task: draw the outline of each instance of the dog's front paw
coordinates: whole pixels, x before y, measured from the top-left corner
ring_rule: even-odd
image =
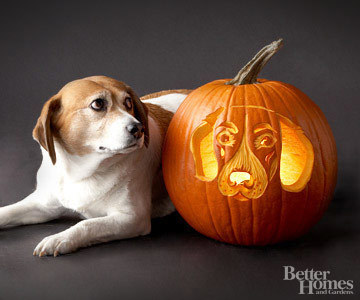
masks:
[[[6,228],[9,222],[8,223],[9,214],[6,210],[5,207],[0,207],[0,229],[2,229]]]
[[[72,252],[74,252],[78,247],[76,244],[66,233],[60,232],[60,233],[46,237],[38,244],[33,253],[34,256],[37,256],[42,257],[48,255],[52,255],[55,257],[59,255],[60,254],[64,254]]]

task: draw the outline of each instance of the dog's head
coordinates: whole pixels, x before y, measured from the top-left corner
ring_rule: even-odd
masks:
[[[149,144],[149,135],[147,109],[133,90],[124,83],[105,76],[93,76],[71,82],[67,84],[55,95],[48,100],[45,104],[33,132],[33,136],[48,153],[54,165],[56,161],[56,156],[54,144],[54,140],[60,144],[67,152],[77,155],[83,155],[95,152],[101,154],[124,154],[132,152]]]

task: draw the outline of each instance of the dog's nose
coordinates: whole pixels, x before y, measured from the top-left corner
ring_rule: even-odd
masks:
[[[141,138],[143,134],[144,130],[142,124],[140,123],[133,123],[128,125],[127,124],[126,128],[130,134],[134,136],[137,139]]]

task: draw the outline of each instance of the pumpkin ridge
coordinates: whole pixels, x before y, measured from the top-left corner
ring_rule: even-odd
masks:
[[[326,172],[326,166],[324,160],[323,154],[323,150],[321,145],[319,136],[317,132],[318,131],[315,131],[315,135],[316,135],[319,147],[322,167],[320,172],[323,176],[322,175],[323,181],[323,185],[322,198],[318,209],[317,210],[316,214],[314,214],[313,221],[314,223],[318,218],[318,216],[322,214],[326,201],[326,192],[325,194],[326,188],[326,177],[323,172]],[[292,92],[289,88],[285,87],[297,100],[302,100],[295,94],[297,93]],[[314,124],[313,120],[306,110],[306,114],[307,114],[309,118],[313,128],[315,128],[315,124]],[[301,226],[301,232],[305,230],[305,225]],[[301,101],[300,106],[305,110]]]
[[[184,117],[185,111],[181,111],[181,114],[175,115],[175,118],[172,119],[168,129],[168,132],[174,128],[176,129],[180,127],[179,125],[181,121],[182,118]],[[196,223],[201,229],[202,227],[200,223],[199,223],[195,217],[195,214],[191,206],[191,202],[188,201],[188,197],[189,196],[185,195],[186,202],[189,207],[190,207],[193,217],[191,221],[190,222],[191,226]],[[173,191],[173,188],[170,188],[170,186],[175,186],[175,191],[176,189],[176,184],[172,183],[174,182],[170,180],[165,180],[166,186],[166,188],[168,191]],[[164,145],[170,140],[173,138],[167,133],[165,140]],[[180,214],[185,220],[185,215],[184,217],[178,208],[179,215]],[[186,162],[186,158],[187,159],[185,154],[183,154],[184,159]],[[168,164],[164,161],[163,162],[163,166]],[[176,161],[180,158],[176,157],[175,157],[175,161]],[[171,196],[169,192],[170,198],[173,199],[172,194]],[[165,150],[166,150],[164,146],[163,152]],[[163,160],[167,158],[163,157]],[[170,176],[173,177],[172,173]],[[165,175],[168,176],[168,174]],[[173,169],[168,169],[171,170]]]
[[[233,217],[231,213],[229,198],[229,196],[226,196],[225,195],[228,206],[227,207],[229,212],[231,228],[232,234],[234,239],[234,241],[235,239],[238,244],[239,242],[237,235],[235,233],[233,221]],[[225,114],[226,116],[225,120],[228,120],[229,108],[232,102],[233,96],[236,89],[236,87],[232,86],[232,90],[230,96],[229,94],[228,102],[226,106],[226,110]]]
[[[320,146],[320,140],[317,131],[313,129],[316,128],[312,116],[308,112],[308,111],[302,104],[302,99],[297,96],[296,93],[292,92],[290,88],[285,88],[282,84],[278,83],[274,83],[279,87],[286,91],[288,95],[289,95],[293,98],[295,105],[297,104],[305,114],[309,120],[310,126],[308,123],[307,125],[309,128],[309,132],[310,136],[316,136],[316,141],[318,146],[320,150],[321,164],[323,166],[319,166],[318,170],[321,170],[324,168],[324,161],[321,152],[322,150]],[[304,211],[302,214],[303,219],[307,212],[316,211],[312,214],[314,219],[315,219],[318,214],[322,211],[322,199],[319,204],[314,210],[313,203],[308,201],[308,198],[305,198],[305,202]],[[298,228],[299,228],[297,234],[300,235],[304,231],[306,224],[304,223],[299,223]],[[324,198],[325,178],[324,172],[320,171],[322,180],[324,186],[323,191],[319,197]],[[318,173],[313,165],[312,178],[314,173]],[[309,185],[306,185],[307,189],[309,188]],[[307,195],[309,190],[306,190]],[[312,179],[310,178],[309,182]],[[314,154],[315,156],[315,149]],[[312,143],[314,142],[310,141]],[[315,158],[314,161],[315,163]]]
[[[303,197],[306,199],[300,203],[303,203],[301,217],[298,222],[297,226],[296,235],[295,233],[292,235],[296,236],[302,227],[302,224],[304,223],[301,222],[303,219],[307,210],[308,203],[308,199],[307,197]],[[280,101],[289,113],[288,105],[287,104],[282,97],[278,91],[272,86],[270,82],[269,83],[269,87],[277,96]],[[299,126],[299,122],[297,118],[292,116],[293,120],[294,118],[294,123]],[[297,99],[291,94],[292,97],[295,102],[301,101],[301,99]],[[305,189],[306,187],[305,193],[308,194],[308,184],[306,184]]]
[[[299,98],[298,95],[289,88],[288,87],[281,84],[276,84],[281,87],[282,87],[290,93],[302,109],[307,116],[310,121],[311,125],[309,129],[316,128],[312,117],[304,107],[302,104],[302,99]],[[321,171],[322,176],[323,180],[323,188],[322,197],[318,211],[315,215],[314,218],[318,219],[318,215],[321,215],[323,210],[324,205],[326,201],[326,192],[325,194],[326,186],[326,178],[324,174],[324,171]],[[320,152],[321,162],[321,166],[320,170],[325,170],[326,173],[326,167],[324,162],[323,151],[320,141],[319,135],[318,134],[316,130],[315,131],[311,130],[315,135]]]
[[[208,213],[211,220],[212,226],[219,240],[222,241],[224,240],[219,232],[216,222],[215,223],[214,219],[211,207],[212,207],[209,202],[208,191],[208,185],[209,184],[205,183],[205,190],[207,207]],[[209,93],[206,94],[206,96],[202,97],[201,101],[199,101],[199,105],[197,106],[203,106],[203,104],[206,100],[207,102],[208,97],[212,97],[224,87],[220,85],[214,85]],[[196,109],[196,108],[197,107],[193,108]],[[225,92],[224,90],[224,92],[223,95]],[[189,128],[192,126],[188,127]],[[186,135],[189,136],[191,135]]]
[[[281,190],[281,203],[279,215],[279,219],[278,223],[277,230],[275,230],[274,234],[271,238],[271,240],[277,240],[280,232],[281,227],[282,228],[281,223],[282,225],[282,218],[284,211],[284,197],[286,200],[286,193],[282,188]],[[263,93],[266,93],[269,98],[271,98],[268,93],[264,86],[260,85],[257,87],[262,90]],[[279,166],[278,166],[280,169],[280,158],[279,161]],[[274,111],[274,112],[276,115],[278,114]],[[280,138],[281,136],[281,130],[280,132]],[[280,156],[281,154],[281,148],[280,150]],[[280,127],[280,124],[277,125]],[[268,107],[267,105],[266,107]],[[280,173],[279,174],[280,176]]]
[[[214,221],[214,218],[212,214],[211,207],[212,207],[211,202],[209,205],[209,198],[211,197],[208,197],[208,182],[205,182],[206,199],[208,206],[209,212],[211,219],[212,223],[214,224],[214,228],[218,235],[218,237],[219,235],[222,241],[223,239],[219,233],[216,225]],[[234,230],[233,232],[232,223],[232,218],[231,213],[229,210],[230,222],[231,226],[230,226],[232,230],[231,231],[233,237],[236,241]],[[221,99],[222,96],[226,93],[227,89],[225,88],[223,92],[219,98]],[[217,87],[213,89],[221,89],[224,87],[220,85],[220,86]],[[202,101],[203,103],[207,97],[209,97],[210,93],[208,96],[203,98]]]
[[[193,216],[192,220],[196,220],[195,222],[197,223],[202,232],[207,232],[207,230],[204,230],[204,226],[200,223],[196,217],[191,199],[189,199],[189,195],[186,194],[187,201],[188,205],[190,208]],[[187,101],[185,106],[183,107],[187,107],[190,103],[194,105],[194,109],[200,107],[203,101],[199,101],[195,104],[192,103],[195,101]],[[184,117],[185,113],[188,110],[182,109],[181,111],[182,113],[178,119],[178,124],[177,128],[180,128],[179,124]],[[222,239],[219,234],[217,229],[216,228],[214,223],[213,220],[212,220],[213,226],[213,231],[217,236],[220,241],[222,241]],[[184,154],[184,162],[185,167],[188,164],[189,156]],[[188,137],[186,141],[187,144],[191,143],[190,142],[189,136],[190,138],[189,132],[186,132],[184,136]],[[214,88],[210,90],[207,94],[207,96],[215,91],[218,87],[214,87]],[[208,207],[208,212],[211,219],[213,218]],[[191,126],[187,126],[187,131],[190,131]],[[187,115],[185,119],[188,119]],[[206,191],[206,186],[205,188],[205,193]],[[188,99],[192,100],[192,98]]]
[[[295,116],[294,118],[287,106],[287,105],[280,95],[276,92],[274,88],[269,84],[271,82],[267,82],[269,83],[267,85],[270,90],[272,90],[278,99],[279,101],[285,109],[289,117],[288,119],[292,122],[298,123],[298,122]],[[285,203],[287,198],[288,198],[288,192],[287,192],[282,189],[282,199],[281,197],[282,202],[282,206],[280,223],[279,229],[276,235],[276,239],[278,239],[281,232],[281,230],[283,227],[282,223],[284,220],[282,217],[286,210],[284,203]],[[282,141],[282,132],[280,129],[280,135]],[[280,161],[279,164],[281,161],[281,155],[280,157]],[[294,121],[291,119],[295,119]],[[279,115],[279,113],[276,114]]]
[[[258,91],[264,104],[264,107],[269,108],[273,111],[272,112],[268,111],[267,111],[269,119],[270,119],[271,125],[275,125],[276,124],[278,128],[280,129],[280,126],[279,121],[277,117],[277,113],[274,110],[273,104],[272,101],[268,102],[267,99],[269,96],[263,84],[255,84],[254,86]],[[277,224],[275,227],[274,233],[272,235],[269,239],[269,241],[273,241],[276,237],[279,229],[280,229],[281,219],[283,204],[283,196],[284,192],[281,188],[281,198],[279,199],[280,205],[280,209],[277,215]],[[279,158],[281,155],[282,142],[275,145],[276,149],[277,147],[276,152]],[[279,169],[279,177],[280,175],[280,159],[278,159],[278,164],[277,168]],[[267,193],[263,194],[266,195],[267,199],[268,197]],[[281,129],[280,131],[279,129],[279,131],[281,135]],[[270,187],[270,183],[269,181],[269,185]],[[265,92],[266,96],[264,94]],[[281,186],[280,182],[279,183]]]
[[[244,126],[243,135],[247,133],[245,132],[248,126],[248,119],[247,114],[248,116],[247,105],[247,99],[248,93],[246,88],[242,88],[244,96],[243,98],[244,100],[244,112],[245,122],[246,122]],[[253,198],[250,202],[251,207],[250,212],[251,210],[251,222],[252,224],[251,229],[251,233],[250,235],[252,239],[250,244],[254,244],[255,237],[254,236],[254,227],[255,223],[254,220],[255,218],[253,208],[253,203],[254,199]],[[247,137],[247,136],[248,135],[244,136]],[[246,141],[247,143],[249,142],[247,141]]]
[[[331,185],[330,184],[328,189],[326,186],[327,182],[325,176],[325,188],[327,192],[328,193],[324,193],[324,202],[322,206],[322,211],[325,211],[329,204],[331,199],[331,195],[334,193],[335,187],[334,185],[331,189]],[[333,149],[332,145],[335,145],[335,141],[332,135],[326,135],[326,138],[328,143],[328,147],[332,149],[333,153],[332,153],[335,157],[336,162],[337,160],[337,151],[335,146]],[[320,119],[322,126],[323,130],[326,131],[331,130],[330,125],[326,124],[324,118]],[[337,180],[337,164],[336,164],[334,169],[331,174],[334,174],[333,179],[334,182],[338,181]],[[326,173],[330,172],[327,166],[323,153],[321,153],[321,157],[325,163],[324,165],[326,167],[324,168],[325,172]],[[317,220],[321,218],[321,211],[314,222],[316,223]],[[321,115],[319,115],[319,111],[315,110],[314,110],[317,115],[321,117]]]
[[[247,232],[247,228],[243,226],[240,226],[241,238],[243,242],[241,243],[247,245],[252,243],[248,243],[247,238],[245,238],[249,236],[249,233]],[[249,209],[244,206],[246,205],[238,205],[238,209],[240,217],[240,221],[242,216],[244,216],[243,212],[245,212],[245,215],[249,214],[247,213],[249,212],[245,211]],[[245,89],[242,87],[238,87],[236,88],[240,96],[242,97],[238,97],[245,100]],[[250,236],[252,236],[253,226],[252,224],[251,226],[251,231]],[[243,134],[244,135],[245,130],[245,126],[246,126],[244,121]],[[246,113],[244,108],[244,120],[245,121],[245,113]],[[240,90],[242,93],[241,95],[239,92]],[[252,203],[249,203],[249,205],[252,205]],[[252,201],[250,200],[249,200],[250,202]],[[253,217],[250,218],[253,219]]]
[[[216,222],[215,223],[214,218],[212,212],[211,206],[209,202],[208,191],[208,184],[209,183],[205,182],[205,189],[207,208],[210,219],[213,226],[212,226],[219,240],[222,241],[224,240],[218,230]],[[223,87],[219,85],[219,86],[213,85],[215,86],[211,88],[213,89],[203,97],[199,102],[197,107],[198,107],[202,106],[204,101],[211,95],[215,94]],[[186,137],[187,136],[192,136],[187,133]],[[189,130],[191,127],[192,126],[188,126]],[[195,106],[194,110],[196,108]],[[224,90],[224,92],[223,95],[225,92]]]
[[[252,199],[251,203],[251,207],[252,223],[252,241],[253,245],[255,240],[256,241],[255,233],[258,231],[254,229],[255,225],[255,221],[254,206],[254,201],[259,201],[256,199]],[[248,92],[247,90],[245,94],[246,94],[244,102],[245,108],[245,115],[248,122],[247,111],[247,96]],[[247,124],[246,123],[246,128],[248,128]],[[246,90],[245,88],[244,90]],[[248,140],[247,142],[249,142]]]

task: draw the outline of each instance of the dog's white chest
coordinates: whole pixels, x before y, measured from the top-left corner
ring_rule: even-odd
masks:
[[[65,207],[81,214],[87,218],[105,216],[108,212],[109,207],[116,194],[118,201],[121,201],[118,190],[122,190],[121,185],[120,171],[108,172],[83,178],[79,176],[69,176],[65,174],[58,169],[54,168],[45,161],[39,170],[37,178],[38,180],[38,188],[45,190],[60,202]]]
[[[102,202],[105,194],[101,187],[96,188],[95,184],[89,180],[78,182],[73,182],[70,180],[63,179],[59,182],[57,194],[58,199],[62,204],[65,207],[73,210],[84,215],[86,217],[95,217],[94,214],[97,216],[102,216],[106,214],[106,212],[102,210],[100,205],[97,205],[97,202]]]

